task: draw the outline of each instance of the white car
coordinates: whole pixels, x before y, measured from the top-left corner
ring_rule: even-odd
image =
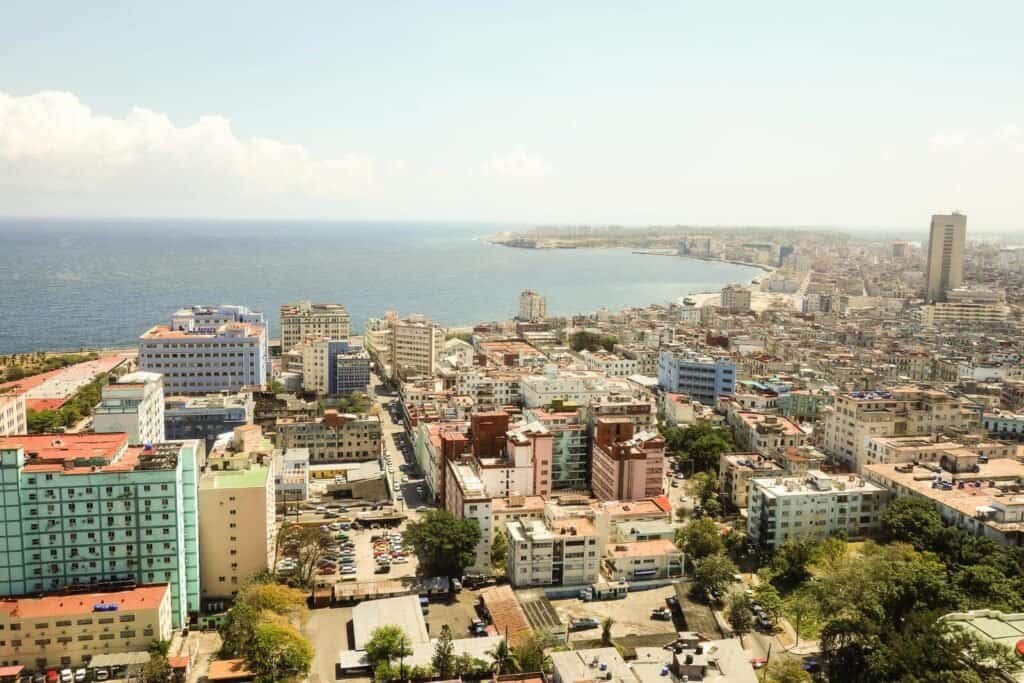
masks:
[[[403,564],[409,562],[408,558],[404,556],[400,556],[398,557],[394,557],[391,561],[392,564]]]
[[[85,681],[87,676],[87,672],[85,668],[80,668],[75,670],[74,675],[74,679],[76,683],[80,683]]]
[[[341,574],[347,575],[356,574],[358,570],[354,566],[350,565],[346,565],[341,568]]]
[[[73,683],[74,678],[73,673],[71,669],[62,669],[60,672],[60,679],[61,683]]]

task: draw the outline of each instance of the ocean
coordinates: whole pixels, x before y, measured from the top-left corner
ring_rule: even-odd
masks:
[[[547,297],[549,315],[563,315],[668,302],[691,293],[718,289],[730,282],[747,282],[761,272],[751,267],[666,256],[633,254],[627,249],[527,250],[487,244],[481,237],[520,226],[417,223],[276,221],[123,220],[0,220],[0,353],[129,346],[151,325],[166,324],[175,309],[190,304],[243,304],[267,314],[275,337],[279,305],[302,299],[345,304],[351,314],[353,334],[361,334],[366,319],[390,310],[424,314],[448,326],[507,319],[516,314],[520,290],[530,288]]]

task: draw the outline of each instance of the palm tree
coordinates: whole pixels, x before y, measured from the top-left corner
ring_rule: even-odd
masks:
[[[601,643],[603,647],[612,647],[612,637],[611,633],[614,620],[611,616],[607,616],[602,622],[601,626],[602,630],[601,635]]]
[[[519,664],[516,656],[508,645],[506,639],[502,638],[493,649],[486,653],[493,661],[493,668],[495,673],[499,674],[514,673],[519,669]]]

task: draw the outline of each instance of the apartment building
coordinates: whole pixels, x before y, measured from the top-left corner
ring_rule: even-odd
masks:
[[[590,371],[580,371],[560,370],[554,366],[545,366],[542,374],[523,375],[520,382],[524,407],[530,408],[540,408],[549,406],[556,401],[571,402],[581,404],[588,403],[593,397],[607,392],[607,378],[603,374]]]
[[[736,365],[731,359],[707,356],[688,349],[677,347],[662,350],[659,355],[658,377],[660,386],[666,391],[687,394],[693,399],[710,406],[715,405],[720,397],[735,394],[736,375]]]
[[[307,500],[309,494],[310,466],[308,449],[302,448],[284,450],[277,449],[273,452],[275,501],[290,504]]]
[[[528,289],[521,292],[519,297],[518,314],[518,319],[524,321],[532,321],[541,320],[547,317],[546,304],[546,299],[539,294]]]
[[[730,410],[727,415],[728,423],[732,429],[736,446],[739,450],[757,453],[766,457],[774,457],[786,450],[804,445],[807,436],[800,426],[784,417],[754,411]]]
[[[1020,440],[1024,439],[1024,414],[998,409],[992,412],[985,412],[982,416],[982,426],[987,432],[997,435],[1002,438],[1007,438]]]
[[[148,446],[130,446],[126,433],[15,436],[0,438],[0,492],[7,503],[0,511],[0,557],[4,566],[0,572],[0,595],[26,595],[75,588],[98,587],[115,582],[169,583],[174,627],[187,625],[190,614],[199,611],[199,548],[197,487],[199,467],[206,453],[202,442],[196,440],[155,444]]]
[[[657,407],[653,395],[646,393],[626,393],[609,391],[595,396],[583,406],[582,412],[586,421],[592,429],[598,419],[605,417],[625,417],[632,422],[637,431],[652,430],[657,427]]]
[[[154,641],[170,641],[174,627],[171,591],[168,584],[162,583],[115,590],[0,599],[0,667],[18,666],[41,671],[51,668],[81,668],[98,655],[147,651]]]
[[[93,408],[93,432],[100,433],[127,432],[130,445],[164,442],[165,438],[165,406],[162,374],[138,371],[123,376],[101,388],[101,402]]]
[[[169,396],[165,398],[164,413],[165,436],[169,440],[202,439],[208,451],[219,435],[232,431],[237,427],[252,424],[254,420],[255,403],[252,393],[245,392],[233,394],[226,393],[197,396]]]
[[[458,518],[475,520],[481,529],[481,540],[476,547],[474,565],[467,570],[474,571],[491,572],[492,510],[492,497],[488,492],[481,478],[472,466],[463,462],[450,461],[446,463],[448,469],[443,505],[446,510]]]
[[[752,453],[729,453],[720,455],[719,480],[719,492],[723,499],[739,510],[747,510],[747,492],[749,479],[760,478],[777,477],[787,473],[781,465],[759,453]]]
[[[627,501],[648,498],[662,494],[663,487],[665,441],[657,432],[638,432],[631,421],[624,417],[598,418],[594,431],[592,454],[592,489],[596,497],[602,500],[618,500]]]
[[[170,394],[196,394],[239,391],[244,386],[263,386],[268,382],[270,364],[268,335],[263,315],[242,306],[194,307],[176,311],[169,326],[156,325],[139,337],[138,370],[163,374],[165,391]]]
[[[1020,492],[1024,482],[1024,464],[1014,458],[996,458],[991,460],[965,449],[945,452],[937,463],[874,464],[865,467],[865,477],[870,481],[891,491],[895,497],[912,496],[926,499],[933,503],[944,523],[1005,545],[1018,546],[1024,545],[1024,496]]]
[[[1000,323],[1006,322],[1010,314],[1010,307],[1004,303],[1000,302],[979,301],[962,298],[954,300],[923,305],[918,311],[920,321],[926,326],[944,325],[953,323],[964,325],[980,325]],[[947,294],[954,297],[953,291],[958,290],[953,290]]]
[[[736,284],[729,284],[721,290],[721,306],[723,310],[731,312],[741,312],[750,310],[752,295],[750,289]]]
[[[0,393],[0,437],[10,435],[27,433],[27,415],[25,397],[24,393],[18,392],[11,392],[4,394]]]
[[[475,410],[484,411],[500,410],[504,407],[522,405],[522,395],[520,383],[521,373],[475,368],[471,370],[460,371],[455,374],[454,387],[456,394],[470,398]]]
[[[332,391],[334,395],[344,395],[356,392],[367,392],[370,384],[371,362],[369,353],[364,347],[349,345],[347,349],[340,350],[335,359],[335,377]]]
[[[273,568],[276,529],[275,516],[275,475],[273,458],[265,458],[266,465],[249,461],[249,454],[243,452],[246,462],[229,465],[232,469],[209,470],[200,478],[199,487],[201,595],[204,601],[233,598],[244,583],[258,572]]]
[[[390,349],[390,363],[393,373],[401,377],[416,375],[432,376],[438,372],[444,348],[445,333],[443,328],[421,315],[415,314],[403,319],[394,318],[391,322]]]
[[[350,317],[344,305],[335,303],[313,303],[309,301],[301,301],[294,303],[282,305],[280,309],[280,328],[282,352],[287,352],[308,338],[326,338],[340,340],[347,340],[350,334]]]
[[[684,557],[683,552],[677,548],[672,540],[663,538],[627,543],[613,543],[606,548],[604,562],[605,572],[610,579],[617,581],[631,581],[676,578],[682,577]]]
[[[873,437],[896,436],[928,436],[950,431],[969,432],[979,425],[979,413],[967,407],[966,401],[941,390],[906,385],[888,391],[856,391],[836,395],[832,406],[824,409],[820,432],[821,446],[826,455],[844,462],[855,472],[860,472],[867,461],[868,440]]]
[[[633,359],[622,357],[615,354],[601,351],[593,352],[584,350],[579,354],[587,368],[592,371],[600,372],[608,376],[615,376],[624,377],[640,373],[640,365],[638,361]]]
[[[276,423],[276,444],[281,449],[305,448],[309,450],[311,463],[352,462],[377,459],[381,453],[383,432],[379,416],[342,413],[328,408],[322,417],[310,420],[302,420],[295,418],[279,418]]]
[[[777,548],[790,539],[803,538],[823,539],[841,531],[849,538],[862,538],[876,534],[880,530],[882,514],[887,506],[890,495],[886,489],[868,481],[858,475],[829,475],[819,470],[811,470],[803,477],[750,478],[748,486],[747,503],[747,536],[751,541],[768,550]]]
[[[516,588],[553,585],[580,586],[594,584],[600,577],[601,560],[597,532],[591,521],[582,517],[551,520],[532,520],[524,519],[508,522],[505,526],[508,543],[506,567],[510,581]]]
[[[520,496],[501,498],[493,498],[491,502],[492,519],[490,524],[493,543],[493,534],[500,530],[504,532],[507,524],[516,521],[545,520],[546,500],[539,496]]]
[[[963,263],[965,251],[966,229],[966,215],[955,213],[950,215],[933,215],[931,220],[927,262],[925,296],[929,302],[944,301],[946,291],[960,287],[963,279]]]
[[[582,491],[588,489],[590,465],[589,429],[583,420],[579,409],[565,410],[566,404],[561,404],[562,410],[555,408],[550,410],[534,409],[524,411],[523,416],[526,421],[540,423],[552,435],[551,484],[552,491],[562,491],[569,490]]]
[[[953,451],[968,451],[987,459],[1004,458],[1013,458],[1024,451],[1020,445],[1001,441],[985,439],[977,435],[965,435],[956,439],[951,439],[938,434],[933,436],[887,437],[873,437],[868,439],[866,451],[865,465],[880,464],[933,463],[939,462],[946,453]]]

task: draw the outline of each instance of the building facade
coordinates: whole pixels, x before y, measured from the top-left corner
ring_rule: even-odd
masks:
[[[282,352],[287,352],[308,338],[326,338],[344,340],[350,336],[350,317],[344,305],[335,303],[313,303],[309,301],[300,301],[294,303],[282,305],[280,309],[280,328]]]
[[[340,350],[335,359],[335,375],[332,393],[336,395],[343,395],[355,392],[366,392],[370,384],[371,361],[369,353],[364,347],[350,345],[345,349]]]
[[[97,433],[126,432],[132,445],[163,442],[165,438],[165,407],[162,375],[140,371],[121,376],[116,382],[103,386],[101,402],[93,409],[93,431]]]
[[[243,387],[264,385],[268,382],[270,362],[268,335],[263,315],[240,306],[203,307],[196,306],[175,312],[170,326],[155,326],[139,337],[138,370],[163,374],[165,392],[169,394],[194,394],[238,391]]]
[[[0,437],[4,436],[27,433],[27,413],[24,393],[12,393],[0,394]]]
[[[729,284],[721,290],[721,305],[724,310],[732,312],[741,312],[750,310],[752,297],[750,289],[736,284]]]
[[[524,321],[532,321],[541,320],[547,317],[546,304],[546,299],[539,294],[530,290],[525,290],[519,295],[518,319]]]
[[[958,213],[947,215],[933,215],[931,220],[927,264],[925,297],[928,302],[945,301],[946,291],[960,287],[963,279],[963,264],[965,251],[966,229],[966,216]]]
[[[179,628],[189,623],[189,614],[199,612],[199,548],[197,490],[198,468],[206,452],[201,441],[166,442],[149,447],[129,446],[127,433],[107,434],[39,435],[0,438],[0,488],[6,504],[0,511],[0,595],[22,595],[76,588],[99,587],[126,582],[144,583],[167,582],[170,586],[174,626]]]
[[[379,417],[360,414],[345,414],[329,409],[324,412],[323,417],[312,420],[301,420],[281,417],[277,422],[277,446],[282,449],[305,448],[309,450],[311,463],[352,462],[378,459],[381,453],[383,432]]]
[[[725,358],[714,358],[683,349],[668,349],[660,351],[658,377],[660,386],[667,391],[674,393],[684,393],[706,405],[713,406],[721,396],[731,396],[735,393],[736,377],[736,365],[732,360]]]
[[[633,423],[627,418],[599,418],[595,426],[593,440],[591,485],[594,495],[601,500],[631,501],[661,495],[663,488],[665,441],[657,432],[636,432]]]
[[[218,436],[232,431],[237,427],[252,424],[254,419],[255,402],[251,393],[239,393],[237,394],[214,394],[203,396],[170,396],[165,399],[164,418],[166,438],[170,440],[202,439],[209,451]]]
[[[581,517],[554,520],[522,519],[509,522],[505,525],[508,547],[506,566],[508,577],[514,587],[560,585],[577,586],[594,584],[600,577],[601,560],[597,532],[590,520]]]

